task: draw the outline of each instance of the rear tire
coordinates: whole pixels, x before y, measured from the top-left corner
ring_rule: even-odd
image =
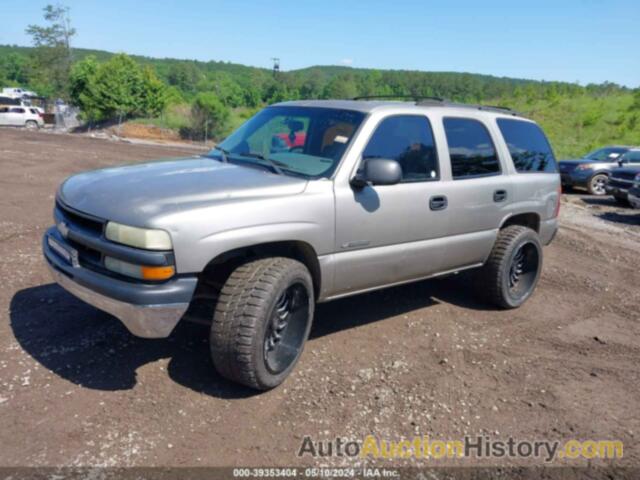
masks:
[[[214,365],[219,374],[231,380],[259,390],[269,389],[281,384],[294,368],[302,352],[311,327],[314,310],[314,294],[311,276],[307,268],[301,263],[290,258],[273,257],[251,261],[236,268],[227,279],[220,293],[211,326],[210,349]]]
[[[500,231],[489,258],[480,271],[480,288],[482,288],[483,296],[488,302],[505,309],[516,308],[523,304],[533,293],[540,275],[542,263],[542,248],[537,233],[532,229],[518,225],[513,225],[505,228]]]
[[[606,194],[605,186],[608,180],[608,176],[605,174],[596,174],[589,180],[588,187],[588,192],[593,195],[601,196]]]
[[[37,130],[39,127],[37,122],[32,120],[28,120],[25,124],[25,128],[29,130]]]

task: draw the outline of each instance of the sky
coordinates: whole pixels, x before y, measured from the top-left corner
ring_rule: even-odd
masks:
[[[271,57],[280,57],[283,71],[315,65],[343,65],[368,68],[471,72],[510,77],[577,82],[583,85],[608,81],[632,87],[640,87],[640,0],[517,0],[503,1],[481,0],[416,1],[412,0],[280,0],[276,1],[156,0],[65,0],[64,4],[71,8],[71,21],[77,32],[73,46],[150,56],[224,61],[271,68]],[[0,44],[30,45],[30,39],[23,30],[30,23],[42,23],[42,8],[52,0],[0,0]]]

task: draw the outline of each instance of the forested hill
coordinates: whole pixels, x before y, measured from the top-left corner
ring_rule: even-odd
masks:
[[[0,46],[0,86],[23,86],[49,97],[63,96],[80,106],[86,119],[103,120],[113,118],[123,111],[127,120],[157,125],[177,131],[191,139],[205,136],[204,127],[215,138],[221,138],[262,106],[284,100],[306,98],[348,98],[367,95],[437,96],[457,101],[511,106],[539,122],[548,134],[559,157],[583,155],[587,150],[609,143],[640,144],[640,89],[633,90],[611,83],[582,86],[576,83],[526,80],[468,73],[401,71],[352,68],[343,66],[316,66],[273,74],[272,70],[219,61],[198,61],[118,55],[105,51],[78,49],[71,50],[72,65],[63,70],[56,61],[38,62],[38,50],[28,47]],[[135,92],[117,92],[121,95],[115,102],[113,85],[127,84],[124,79],[143,81],[142,96]],[[65,52],[61,58],[69,59]]]
[[[508,96],[520,96],[570,95],[585,91],[595,94],[625,92],[625,88],[609,83],[581,87],[573,83],[549,81],[537,81],[468,73],[448,72],[431,72],[353,68],[342,66],[315,66],[302,69],[281,72],[275,83],[271,70],[220,61],[201,61],[131,56],[140,64],[153,66],[159,77],[169,84],[174,86],[187,98],[200,91],[212,90],[212,86],[224,96],[236,97],[232,84],[253,90],[249,95],[266,102],[283,98],[345,98],[360,95],[415,95],[444,97],[460,101],[480,101]],[[0,45],[0,83],[20,83],[47,93],[47,85],[33,77],[30,66],[32,47]],[[72,50],[73,60],[78,61],[92,55],[99,62],[107,60],[115,54],[106,51],[77,48]],[[251,100],[236,98],[233,107],[251,103]]]

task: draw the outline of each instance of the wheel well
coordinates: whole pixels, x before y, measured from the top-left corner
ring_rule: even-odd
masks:
[[[212,318],[219,293],[230,274],[240,265],[254,259],[279,256],[291,258],[299,261],[307,267],[312,277],[315,297],[317,298],[320,291],[321,279],[320,267],[316,253],[312,246],[305,242],[299,241],[282,241],[253,245],[236,249],[220,254],[209,262],[199,276],[198,283],[188,310],[185,314],[185,319],[198,323],[210,323]]]
[[[512,225],[519,225],[527,227],[539,233],[540,223],[540,218],[538,214],[532,212],[530,213],[523,213],[515,215],[510,217],[502,224],[501,229],[505,228]]]

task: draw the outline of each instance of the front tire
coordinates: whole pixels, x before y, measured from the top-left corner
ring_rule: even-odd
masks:
[[[219,374],[231,380],[259,390],[266,390],[281,384],[294,368],[302,352],[311,327],[314,310],[314,295],[312,279],[308,270],[303,264],[290,258],[274,257],[251,261],[236,268],[227,279],[221,291],[214,314],[210,337],[210,350],[214,365]]]
[[[606,194],[605,186],[608,180],[608,176],[605,174],[595,174],[590,180],[588,184],[588,192],[593,195],[601,196]]]
[[[479,284],[483,290],[485,298],[491,303],[501,308],[509,309],[521,306],[531,295],[535,289],[540,275],[542,263],[542,248],[537,233],[532,229],[518,225],[513,225],[505,228],[500,231],[491,253],[487,262],[480,271],[481,280]]]
[[[39,126],[37,122],[32,120],[28,120],[25,124],[25,128],[29,130],[38,130],[39,128]]]

